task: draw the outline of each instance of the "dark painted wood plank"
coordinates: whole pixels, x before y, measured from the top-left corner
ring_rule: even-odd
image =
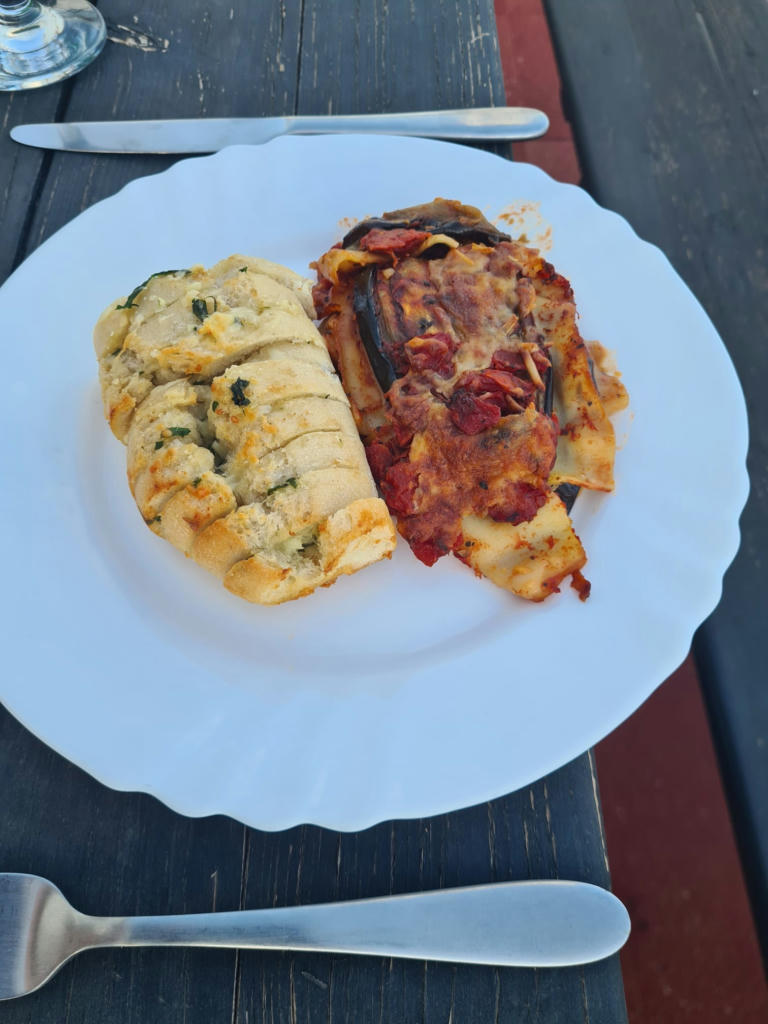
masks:
[[[493,6],[483,0],[426,0],[418,4],[408,0],[379,0],[355,5],[354,16],[330,18],[328,0],[305,0],[298,101],[301,113],[348,113],[504,105],[504,95]]]
[[[95,914],[180,913],[239,908],[244,841],[244,827],[226,818],[188,819],[175,814],[150,796],[112,792],[40,743],[0,707],[0,777],[3,781],[0,805],[0,869],[35,873],[52,879],[79,910]],[[185,1005],[195,1006],[185,1019],[202,1024],[228,1020],[232,1011],[236,958],[234,951],[170,950],[93,950],[68,963],[50,983],[33,995],[1,1005],[0,1018],[4,1024],[73,1024],[80,1021],[107,1024],[153,1024],[175,1019]]]
[[[584,756],[529,789],[482,805],[430,819],[384,823],[359,834],[342,835],[313,827],[296,828],[277,837],[249,830],[245,905],[270,906],[358,898],[531,877],[569,877],[608,886],[609,878],[600,828],[596,781],[590,756]],[[242,952],[238,1021],[243,1024],[280,1019],[280,1006],[287,1019],[316,1022],[347,1021],[425,1022],[458,1021],[534,1022],[560,1024],[573,1021],[612,1024],[626,1020],[617,958],[583,968],[538,971],[353,957]]]
[[[299,38],[299,3],[255,4],[246,9],[234,3],[174,2],[136,3],[131,0],[102,0],[100,6],[114,39],[123,38],[124,42],[109,42],[100,58],[74,80],[66,114],[68,120],[216,116],[253,116],[294,112]],[[159,156],[133,156],[57,153],[52,156],[45,192],[37,207],[25,245],[28,253],[76,214],[135,178],[164,170],[179,158]]]
[[[23,256],[18,252],[19,240],[25,235],[30,213],[30,198],[39,194],[45,181],[52,156],[40,150],[20,146],[10,139],[10,130],[17,125],[31,122],[56,120],[65,108],[71,85],[65,85],[27,92],[0,94],[0,185],[0,235],[2,242],[0,249],[0,282],[4,281]]]
[[[763,58],[768,44],[768,8],[759,0],[735,0],[726,8],[709,0],[636,4],[591,0],[577,7],[564,0],[547,0],[588,187],[601,203],[625,215],[641,235],[660,246],[699,298],[721,334],[739,373],[749,407],[751,496],[741,521],[742,549],[726,575],[721,605],[697,633],[694,646],[743,856],[756,920],[768,956],[768,691],[762,650],[768,609],[762,566],[768,546],[768,412],[764,399],[764,381],[768,378],[768,249],[766,245],[768,146],[768,69]]]
[[[493,5],[485,0],[463,0],[457,3],[446,0],[426,0],[418,5],[411,0],[380,0],[356,5],[353,17],[329,21],[327,0],[305,0],[297,98],[297,111],[306,114],[351,113],[437,109],[504,105],[505,99]],[[477,147],[511,158],[512,145],[488,143]]]

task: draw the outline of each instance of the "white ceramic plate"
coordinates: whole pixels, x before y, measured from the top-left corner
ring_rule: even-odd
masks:
[[[165,173],[138,180],[79,216],[36,251],[0,291],[3,333],[9,353],[4,400],[4,495],[1,514],[5,651],[0,696],[11,712],[46,742],[111,787],[150,792],[186,815],[225,813],[253,826],[274,830],[306,821],[348,831],[391,818],[430,815],[489,799],[527,784],[584,751],[627,717],[684,658],[694,630],[718,602],[722,575],[738,548],[737,519],[746,497],[746,418],[741,390],[724,347],[700,306],[659,251],[638,239],[625,221],[533,167],[445,143],[382,137],[289,138],[178,163]],[[394,557],[296,603],[265,609],[242,602],[143,526],[125,482],[125,455],[102,419],[90,330],[103,307],[155,270],[215,261],[234,252],[266,256],[302,272],[357,218],[431,199],[438,194],[478,205],[492,218],[515,207],[530,238],[552,242],[547,255],[574,285],[584,335],[614,350],[631,396],[631,410],[620,422],[615,495],[580,495],[573,516],[587,551],[592,597],[583,605],[569,588],[538,607],[517,600],[448,558],[427,570],[401,541]]]

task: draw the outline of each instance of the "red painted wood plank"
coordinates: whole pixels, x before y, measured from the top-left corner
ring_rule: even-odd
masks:
[[[511,105],[528,106],[543,110],[550,119],[550,130],[544,138],[516,144],[514,148],[515,159],[536,164],[558,180],[573,183],[580,182],[581,173],[572,134],[561,105],[559,76],[555,57],[541,0],[495,0],[495,11],[507,102]]]
[[[629,1017],[636,1021],[714,1024],[729,1020],[745,1024],[768,1021],[768,997],[757,940],[695,669],[690,658],[634,715],[595,748],[613,886],[628,906],[634,931],[622,955]]]

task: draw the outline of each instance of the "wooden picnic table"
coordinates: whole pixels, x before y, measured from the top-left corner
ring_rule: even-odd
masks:
[[[183,818],[148,795],[113,792],[45,746],[0,709],[0,870],[38,873],[55,881],[79,910],[99,914],[179,913],[308,903],[510,879],[563,877],[610,886],[594,763],[590,752],[522,791],[432,819],[386,822],[358,834],[343,834],[308,825],[268,834],[223,817]],[[378,111],[491,105],[505,102],[491,0],[380,1],[340,9],[328,0],[243,5],[101,0],[111,39],[98,61],[70,81],[38,91],[0,95],[2,189],[0,193],[0,280],[69,219],[138,176],[157,173],[173,163],[173,157],[55,154],[16,146],[7,134],[14,124],[38,121]],[[190,949],[125,950],[87,952],[70,963],[41,991],[1,1008],[3,1024],[52,1024],[185,1021],[189,1024],[262,1021],[513,1022],[620,1024],[626,1017],[618,956],[580,969],[526,970],[325,955]]]

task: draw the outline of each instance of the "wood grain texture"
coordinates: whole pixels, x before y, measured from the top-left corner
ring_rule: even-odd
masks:
[[[103,0],[100,6],[113,38],[131,38],[134,44],[108,42],[102,56],[72,81],[66,109],[66,120],[218,116],[254,116],[294,112],[299,34],[299,5],[286,3],[249,5],[188,3],[138,3],[127,0]],[[175,157],[144,155],[127,156],[54,153],[47,156],[50,162],[43,192],[22,248],[25,256],[80,211],[118,190],[134,178],[163,171],[175,161]],[[129,26],[140,38],[157,40],[157,48],[142,48],[119,27]]]
[[[0,709],[0,870],[31,871],[52,878],[79,909],[97,914],[155,913],[286,905],[526,877],[571,877],[609,885],[594,767],[587,754],[529,789],[474,808],[421,821],[385,823],[358,834],[341,834],[309,825],[274,834],[250,829],[223,817],[194,820],[178,816],[147,795],[112,792],[50,750]],[[504,99],[491,0],[354,3],[342,17],[329,0],[254,5],[100,0],[113,39],[97,62],[68,84],[23,101],[0,96],[0,114],[9,124],[28,120],[116,118],[401,109],[496,104]],[[591,967],[560,971],[515,970],[338,956],[171,949],[91,952],[75,959],[43,990],[0,1010],[2,1024],[166,1024],[253,1024],[257,1021],[286,1022],[525,1022],[547,1024],[621,1024],[625,1017],[618,957]],[[4,137],[1,153],[16,161],[0,211],[0,230],[10,247],[5,270],[83,209],[137,177],[164,170],[170,158],[41,154],[16,147]]]
[[[621,893],[633,922],[633,931],[621,956],[629,1019],[656,1024],[722,1024],[728,1020],[745,1024],[764,1024],[768,1019],[768,987],[696,669],[691,657],[621,726],[597,745],[595,753],[614,884]]]
[[[60,88],[5,94],[0,102],[0,221],[3,233],[3,243],[0,247],[0,281],[4,281],[24,255],[19,250],[28,234],[29,221],[47,179],[52,157],[47,152],[17,145],[10,137],[10,129],[21,123],[56,120],[66,107],[66,99],[72,84]]]
[[[354,4],[352,16],[335,19],[330,32],[331,8],[326,0],[305,0],[298,96],[299,112],[308,114],[347,113],[503,105],[504,98],[493,9],[485,0],[426,0],[418,4],[410,0],[375,0]]]
[[[763,395],[768,372],[768,244],[768,192],[764,186],[768,169],[768,70],[764,58],[768,41],[768,7],[760,0],[736,0],[726,8],[710,0],[654,1],[643,4],[590,0],[577,7],[565,0],[547,0],[587,186],[599,202],[625,215],[641,236],[659,245],[707,310],[731,355],[745,392],[750,422],[750,498],[741,520],[742,546],[725,579],[722,601],[695,637],[694,650],[708,705],[764,951],[768,958],[768,691],[762,647],[768,608],[763,578],[768,538],[768,412]]]
[[[591,761],[586,756],[528,790],[446,816],[414,821],[387,822],[357,834],[339,834],[306,825],[284,833],[279,843],[262,833],[249,830],[245,883],[245,906],[274,906],[357,898],[530,877],[567,877],[609,884],[600,830],[593,827],[599,813]],[[242,952],[240,959],[239,1023],[272,1021],[277,1007],[292,1006],[290,1020],[331,1021],[558,1021],[622,1021],[623,998],[613,962],[560,971],[538,971],[308,954]]]
[[[3,781],[0,809],[0,869],[35,873],[53,879],[79,910],[97,914],[177,913],[239,908],[244,842],[243,827],[225,818],[189,819],[176,815],[151,797],[113,793],[28,734],[6,711],[0,709],[0,777]],[[230,1021],[237,955],[229,951],[175,950],[112,950],[88,952],[72,961],[43,989],[20,1000],[0,1004],[0,1020],[5,1024],[71,1024],[75,1022],[149,1024],[181,1019],[184,1006],[195,1005],[194,1021]]]

